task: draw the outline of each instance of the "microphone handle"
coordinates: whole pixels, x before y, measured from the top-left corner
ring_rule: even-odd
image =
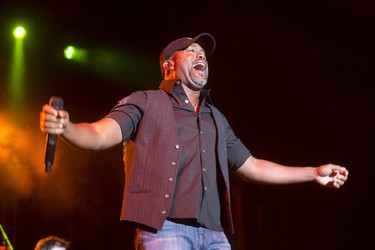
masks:
[[[55,134],[47,134],[46,146],[45,157],[45,162],[44,160],[45,166],[45,172],[49,172],[51,171],[54,160],[54,156],[56,147],[57,139],[57,135]],[[49,102],[50,106],[51,106],[57,110],[59,110],[63,109],[63,102],[62,98],[58,97],[51,97]]]

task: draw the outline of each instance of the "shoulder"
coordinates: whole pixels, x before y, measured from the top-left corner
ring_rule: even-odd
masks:
[[[151,101],[151,102],[163,99],[164,98],[159,98],[166,94],[166,92],[160,89],[156,90],[145,90],[135,91],[118,101],[115,106],[112,110],[116,110],[121,109],[127,106],[134,106],[142,108],[140,109],[145,109],[147,105],[147,103]]]
[[[134,92],[133,92],[129,95],[123,98],[117,102],[117,106],[126,105],[124,104],[131,103],[132,101],[141,100],[145,98],[146,98],[146,91],[136,91]]]

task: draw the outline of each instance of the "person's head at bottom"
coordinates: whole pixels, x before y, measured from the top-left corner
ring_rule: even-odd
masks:
[[[70,245],[70,242],[66,240],[56,236],[48,236],[48,237],[40,239],[37,243],[36,246],[34,250],[68,250]]]

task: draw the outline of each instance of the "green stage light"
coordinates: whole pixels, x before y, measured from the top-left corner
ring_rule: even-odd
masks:
[[[26,31],[23,27],[19,26],[20,27],[15,28],[13,32],[14,37],[17,39],[23,39],[26,35]]]
[[[75,47],[73,46],[69,46],[65,48],[64,53],[65,58],[71,60],[69,59],[73,59],[75,55],[76,51]]]
[[[79,48],[71,45],[69,46],[67,46],[64,50],[64,57],[69,60],[73,60],[80,63],[86,63],[87,61],[87,53],[86,49]]]

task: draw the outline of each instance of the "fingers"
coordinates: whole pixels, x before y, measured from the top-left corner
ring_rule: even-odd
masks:
[[[335,188],[337,189],[344,185],[348,178],[348,174],[349,174],[348,170],[346,168],[339,165],[331,164],[326,164],[318,167],[317,168],[317,172],[318,176],[315,180],[320,184],[329,187]]]
[[[347,176],[349,173],[347,169],[346,168],[339,165],[331,164],[325,164],[327,165],[323,165],[318,169],[318,173],[322,176],[329,176],[333,177],[339,174],[345,176]]]
[[[52,107],[48,105],[44,105],[41,112],[40,113],[40,128],[42,132],[54,134],[59,134],[63,133],[64,129],[64,125],[68,119],[68,113],[65,111],[61,110],[57,110]]]
[[[57,110],[55,109],[51,106],[47,104],[45,104],[42,108],[42,112],[47,113],[45,114],[50,114],[56,116],[57,116]]]
[[[348,178],[348,171],[344,168],[342,168],[335,176],[333,179],[333,185],[335,188],[339,188],[344,185],[346,181]]]
[[[346,168],[342,167],[340,167],[340,169],[333,171],[335,173],[334,178],[340,180],[346,181],[348,177],[349,172],[348,171]]]
[[[344,185],[345,182],[346,181],[338,178],[334,181],[335,183],[336,184],[340,186]]]
[[[348,176],[349,172],[345,167],[341,167],[339,171],[340,174],[344,176]]]

